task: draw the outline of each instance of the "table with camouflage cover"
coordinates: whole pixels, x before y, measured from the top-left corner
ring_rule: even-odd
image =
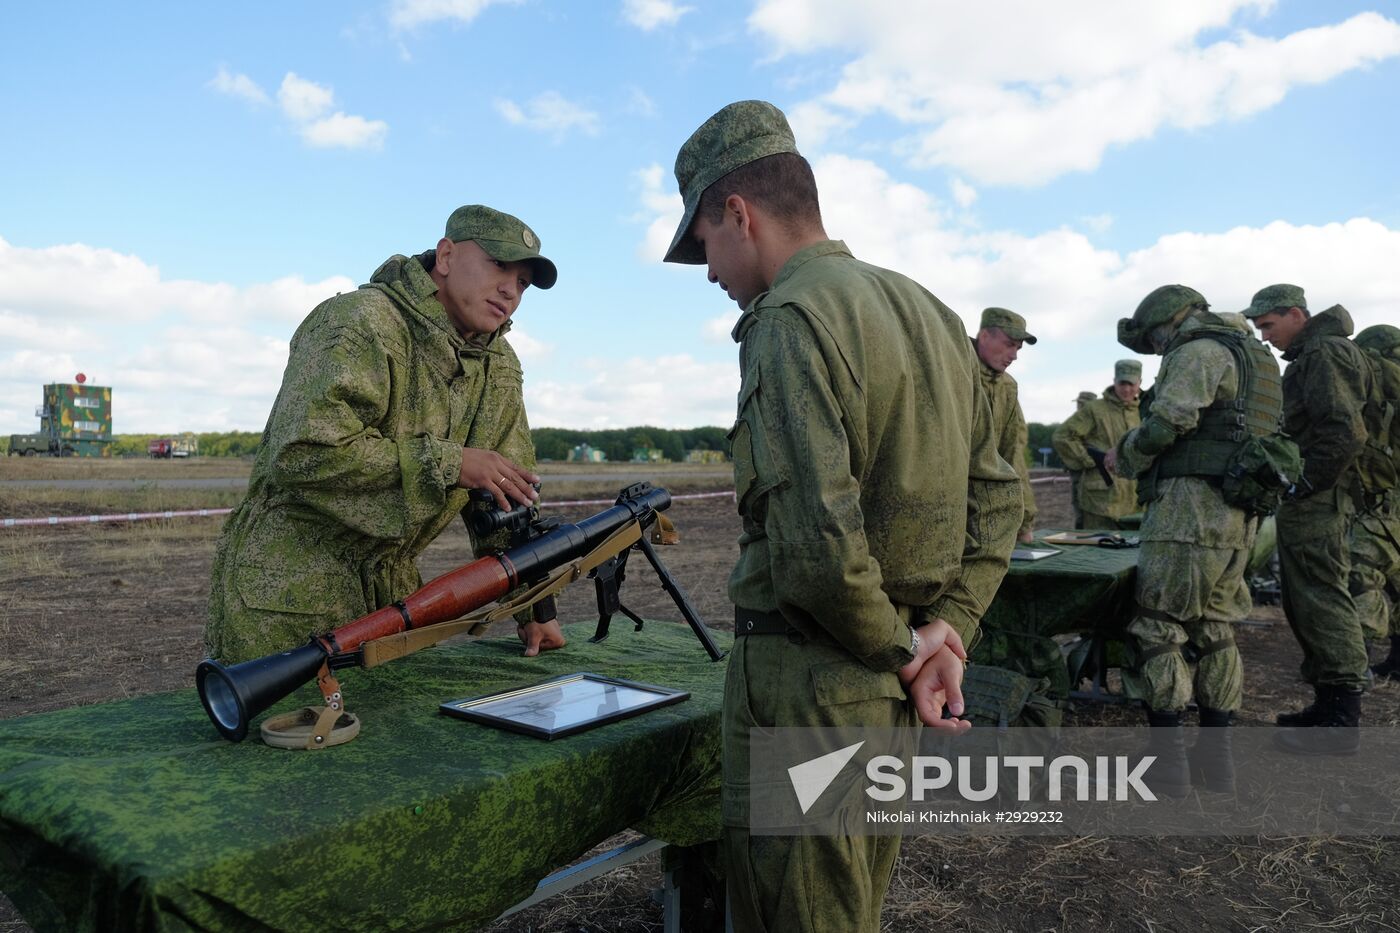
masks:
[[[525,660],[514,636],[430,649],[370,671],[352,669],[339,672],[349,708],[364,721],[361,735],[349,744],[315,752],[278,750],[252,738],[237,745],[218,738],[192,689],[0,722],[0,887],[36,930],[178,930],[182,929],[401,930],[479,926],[532,892],[539,879],[627,826],[677,845],[694,845],[719,836],[720,707],[725,665],[712,663],[686,626],[651,622],[641,633],[618,629],[602,644],[589,644],[592,625],[568,626],[569,647]],[[688,690],[690,699],[550,743],[437,714],[440,702],[517,687],[580,670]],[[279,712],[320,699],[313,685],[273,708]]]
[[[1045,529],[1029,547],[1059,552],[1036,561],[1014,561],[983,620],[980,639],[973,652],[972,660],[1012,668],[1034,679],[1049,679],[1048,693],[1062,699],[1077,685],[1053,635],[1086,635],[1085,650],[1119,640],[1131,616],[1138,548],[1108,548],[1089,545],[1056,546],[1039,539],[1055,532]]]

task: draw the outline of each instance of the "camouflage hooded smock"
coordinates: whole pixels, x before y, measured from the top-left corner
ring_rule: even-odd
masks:
[[[1111,386],[1103,391],[1102,397],[1086,402],[1053,433],[1052,444],[1067,468],[1076,472],[1077,495],[1075,505],[1084,512],[1116,519],[1135,512],[1138,508],[1136,481],[1119,477],[1111,488],[1104,482],[1087,450],[1091,446],[1103,451],[1112,450],[1129,431],[1140,425],[1138,401],[1123,402]]]
[[[992,423],[998,452],[1016,471],[1019,476],[1023,501],[1023,512],[1018,531],[1023,535],[1033,530],[1038,509],[1030,482],[1026,454],[1028,443],[1028,428],[1019,403],[1017,382],[1007,373],[996,371],[977,358],[977,371],[991,408]],[[973,338],[974,358],[976,342]]]
[[[535,461],[523,404],[521,364],[504,337],[510,322],[484,341],[470,341],[459,335],[436,297],[431,252],[419,257],[392,256],[358,291],[335,296],[315,308],[293,336],[285,377],[260,444],[247,495],[224,526],[214,562],[206,639],[210,655],[231,663],[284,650],[408,594],[422,584],[414,558],[468,505],[469,490],[456,487],[464,446],[494,450],[529,470]]]

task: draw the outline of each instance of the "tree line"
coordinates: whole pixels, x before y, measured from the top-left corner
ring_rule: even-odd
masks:
[[[659,449],[666,459],[677,462],[685,460],[688,450],[714,450],[729,454],[726,428],[712,426],[684,429],[670,429],[651,426],[640,426],[620,429],[584,430],[553,428],[538,428],[531,431],[538,460],[567,461],[572,450],[582,444],[603,452],[608,461],[630,461],[637,450]],[[235,431],[197,433],[200,457],[253,457],[261,440],[261,432]],[[111,456],[145,456],[150,440],[173,435],[153,434],[120,434],[113,437]],[[1028,427],[1029,443],[1025,455],[1029,464],[1037,467],[1043,461],[1039,449],[1051,447],[1050,438],[1059,424],[1030,423]],[[1064,467],[1053,450],[1046,461],[1050,467]],[[8,435],[0,436],[0,452],[8,448]]]

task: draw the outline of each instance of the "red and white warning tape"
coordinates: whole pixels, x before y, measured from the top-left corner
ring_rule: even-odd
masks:
[[[83,524],[131,521],[224,515],[232,512],[231,508],[209,509],[80,516],[52,516],[44,518],[7,518],[0,520],[0,527],[12,527],[42,525]]]
[[[222,516],[233,512],[231,508],[207,509],[78,516],[52,516],[40,518],[10,518],[0,519],[0,528],[31,526],[77,524],[93,524],[103,522],[122,522],[190,517]],[[614,498],[593,500],[551,501],[541,503],[541,508],[551,508],[586,505],[613,504]],[[674,495],[672,500],[699,499],[725,496],[733,497],[733,490],[718,492]]]

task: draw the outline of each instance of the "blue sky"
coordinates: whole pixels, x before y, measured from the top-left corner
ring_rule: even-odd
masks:
[[[1118,356],[1113,323],[1160,283],[1190,283],[1222,310],[1239,310],[1258,287],[1280,280],[1304,285],[1315,308],[1344,303],[1360,325],[1400,319],[1400,128],[1400,13],[1393,2],[951,2],[808,0],[566,2],[562,0],[380,0],[376,2],[11,6],[0,43],[0,433],[35,430],[41,384],[83,373],[113,389],[117,432],[261,429],[280,381],[291,332],[317,301],[362,282],[386,256],[430,248],[453,207],[486,202],[527,220],[561,270],[557,288],[526,294],[512,338],[523,358],[532,424],[580,427],[728,424],[737,386],[736,349],[727,333],[738,312],[699,269],[658,262],[681,209],[671,169],[677,147],[701,121],[729,101],[758,96],[785,108],[818,175],[829,232],[866,259],[910,273],[973,324],[992,303],[1022,311],[1041,340],[1013,366],[1029,419],[1061,420],[1079,389],[1102,389]]]

